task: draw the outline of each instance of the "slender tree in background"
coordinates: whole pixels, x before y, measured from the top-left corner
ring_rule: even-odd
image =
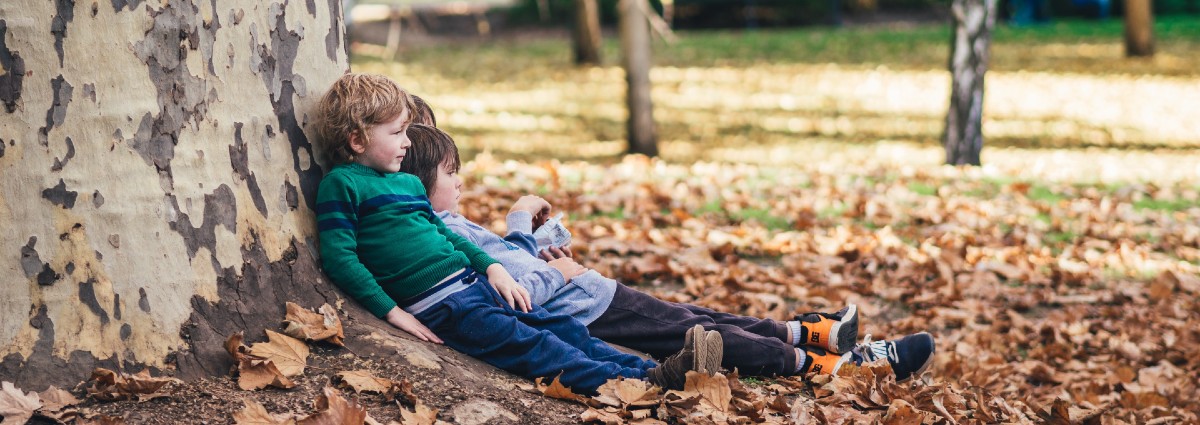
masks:
[[[597,0],[574,0],[575,14],[574,25],[572,29],[573,50],[575,63],[579,65],[598,65],[602,62],[601,51],[601,32],[598,5]]]
[[[618,5],[620,38],[623,67],[625,71],[627,84],[627,104],[629,115],[627,124],[628,152],[654,156],[658,155],[656,127],[653,117],[650,80],[651,56],[650,24],[648,19],[649,7],[645,0],[619,0]]]
[[[1149,57],[1154,55],[1155,49],[1155,43],[1153,29],[1152,0],[1126,0],[1125,5],[1124,24],[1125,52],[1127,57]]]
[[[949,63],[952,78],[949,107],[943,139],[946,155],[946,163],[956,165],[980,165],[980,155],[983,145],[982,122],[984,99],[984,79],[988,66],[991,34],[996,18],[997,0],[953,0],[952,11],[955,27]]]

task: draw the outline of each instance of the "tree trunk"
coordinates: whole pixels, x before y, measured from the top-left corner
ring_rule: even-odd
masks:
[[[1125,52],[1127,57],[1150,57],[1154,55],[1155,48],[1154,44],[1152,0],[1126,0],[1124,20],[1125,32]]]
[[[572,34],[575,63],[579,65],[598,65],[602,62],[601,51],[601,34],[599,14],[597,0],[574,0],[575,20]]]
[[[651,95],[651,85],[649,76],[651,65],[651,46],[649,22],[645,11],[649,6],[642,4],[646,0],[620,0],[618,3],[622,64],[625,71],[627,84],[627,105],[629,112],[629,119],[627,125],[628,149],[629,153],[638,153],[653,156],[658,155],[656,127],[653,118]]]
[[[982,123],[984,92],[984,77],[988,67],[991,31],[995,24],[996,10],[996,0],[953,0],[952,10],[955,21],[955,30],[949,63],[952,79],[949,107],[943,139],[946,155],[946,163],[956,165],[980,165],[980,155],[983,145]]]

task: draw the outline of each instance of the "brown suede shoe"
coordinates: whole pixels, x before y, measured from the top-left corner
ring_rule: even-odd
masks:
[[[688,371],[696,371],[708,374],[714,373],[719,369],[723,356],[723,343],[720,334],[714,331],[704,331],[701,325],[697,325],[686,332],[685,337],[685,345],[682,350],[664,360],[660,365],[647,371],[647,380],[654,384],[667,389],[683,389]]]

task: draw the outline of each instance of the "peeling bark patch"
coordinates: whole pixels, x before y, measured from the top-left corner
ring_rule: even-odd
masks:
[[[6,44],[7,22],[0,18],[0,68],[8,71],[0,76],[0,102],[3,102],[7,113],[13,113],[16,109],[17,103],[21,96],[22,83],[26,73],[24,61],[18,52],[10,50]]]
[[[95,103],[96,101],[96,96],[95,85],[92,83],[85,83],[83,86],[83,97],[90,100]]]
[[[107,325],[110,319],[107,312],[103,310],[99,304],[94,289],[95,279],[91,279],[80,283],[78,295],[80,301],[90,309],[92,313],[99,317],[102,325]]]
[[[92,199],[94,207],[98,209],[103,205],[105,200],[102,194],[98,190],[93,193]]]
[[[295,210],[299,207],[298,201],[298,197],[297,188],[289,181],[285,181],[284,186],[284,192],[283,190],[285,204],[289,210]]]
[[[139,288],[139,299],[138,303],[139,309],[146,313],[150,313],[151,311],[150,305],[148,299],[147,294],[144,288]]]
[[[36,280],[39,286],[49,286],[62,278],[62,275],[54,270],[47,264],[43,264],[42,270],[37,275]]]
[[[306,6],[307,10],[310,15],[315,17],[316,15],[316,5],[315,0],[306,0]],[[335,9],[331,9],[331,14],[332,12]]]
[[[74,12],[75,0],[55,0],[56,14],[52,19],[51,24],[51,32],[55,38],[55,47],[61,68],[64,62],[63,40],[67,35],[67,29],[68,23],[72,21],[74,17]]]
[[[127,323],[121,326],[120,331],[120,338],[123,340],[127,340],[131,336],[132,330],[131,326]]]
[[[73,209],[78,193],[74,191],[70,191],[66,190],[64,180],[61,178],[59,184],[52,188],[42,190],[42,197],[57,205],[61,206],[65,209]]]
[[[253,173],[249,170],[247,150],[247,146],[242,135],[243,123],[237,122],[234,125],[235,129],[234,138],[234,144],[229,147],[229,152],[231,160],[231,166],[235,174],[247,184],[247,188],[251,195],[254,204],[259,213],[265,217],[269,216],[261,190]]]
[[[67,274],[72,274],[76,268],[76,267],[73,262],[67,262],[69,263],[65,266],[65,270]]]
[[[108,237],[108,241],[110,245],[114,248],[119,249],[120,247],[120,236],[117,234],[113,234]]]
[[[62,75],[58,75],[55,79],[51,80],[53,96],[53,102],[46,114],[46,126],[39,129],[39,140],[42,146],[48,146],[48,134],[53,128],[61,126],[65,119],[67,106],[72,100],[73,87],[68,81],[67,83]]]
[[[231,232],[235,232],[237,215],[236,208],[236,198],[232,190],[227,185],[221,184],[211,195],[205,195],[205,206],[202,215],[202,221],[199,227],[193,226],[190,215],[180,212],[176,219],[170,223],[170,228],[181,235],[187,248],[189,259],[193,259],[196,253],[200,247],[208,247],[210,252],[217,252],[216,243],[215,226],[221,225]],[[174,210],[179,211],[178,202],[174,195],[168,195],[168,201]]]
[[[271,30],[270,46],[255,44],[253,62],[259,63],[257,68],[266,88],[272,93],[271,97],[272,107],[281,127],[288,137],[292,150],[293,166],[300,179],[299,187],[309,209],[315,209],[315,193],[322,175],[319,167],[302,168],[301,157],[311,157],[313,149],[297,120],[293,100],[296,90],[292,80],[299,78],[293,72],[293,65],[296,58],[301,36],[294,31],[288,30],[283,14],[276,4],[272,4],[270,13],[275,20]],[[252,43],[258,42],[252,30]]]
[[[131,145],[147,163],[156,166],[164,183],[164,188],[173,187],[170,165],[181,129],[189,122],[198,123],[203,120],[207,111],[205,82],[193,76],[187,68],[186,60],[189,50],[182,45],[187,40],[195,49],[200,43],[195,23],[197,11],[195,5],[185,0],[170,0],[165,8],[150,12],[153,17],[153,25],[142,40],[135,43],[134,53],[146,64],[149,78],[157,90],[158,113],[144,115]],[[205,42],[212,43],[211,37]]]
[[[75,148],[72,140],[70,137],[66,137],[65,141],[68,148],[68,150],[64,158],[60,161],[57,157],[54,163],[51,168],[51,171],[56,172],[61,171],[66,164],[75,156]]]
[[[36,236],[31,236],[27,244],[20,249],[22,270],[27,278],[33,278],[40,270],[43,264],[40,259],[39,255],[35,249],[35,247],[37,240]]]
[[[114,319],[118,320],[122,320],[122,311],[120,301],[120,294],[114,294],[113,311],[113,315]]]
[[[1,159],[4,155],[6,145],[4,141],[1,138],[0,141],[0,157]]]
[[[342,7],[342,0],[328,0],[328,5],[330,13],[330,28],[325,38],[325,45],[327,56],[330,60],[336,62],[336,55],[339,48],[343,47],[341,39],[346,29],[339,23],[339,17],[345,16],[347,11],[342,10],[342,13],[334,13]]]
[[[136,8],[143,0],[112,0],[112,4],[115,12],[119,12],[126,7],[131,11],[135,10]]]

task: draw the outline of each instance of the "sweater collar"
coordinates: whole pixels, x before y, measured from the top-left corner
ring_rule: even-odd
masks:
[[[379,177],[385,177],[400,174],[402,173],[383,173],[361,164],[354,162],[350,162],[338,165],[334,169],[341,169],[354,174]]]

